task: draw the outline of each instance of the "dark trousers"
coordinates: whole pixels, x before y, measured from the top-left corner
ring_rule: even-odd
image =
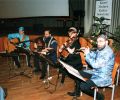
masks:
[[[31,67],[30,58],[31,60],[31,55],[29,50],[21,48],[17,48],[19,49],[16,49],[12,52],[11,53],[13,56],[12,57],[15,62],[15,63],[19,69],[19,67],[21,67],[18,56],[19,56],[20,53],[25,53],[27,56],[28,67]]]
[[[80,73],[83,77],[89,79],[85,82],[83,82],[83,81],[78,79],[76,82],[77,87],[80,87],[78,88],[80,89],[75,91],[80,93],[80,91],[81,91],[89,95],[90,96],[94,97],[94,91],[93,87],[96,87],[96,84],[91,80],[90,79],[92,75],[83,71],[80,71]],[[97,92],[97,100],[102,100],[100,98],[101,94]]]
[[[56,68],[56,62],[55,58],[51,58],[51,56],[47,55],[45,56],[40,56],[40,59],[42,63],[42,70],[41,77],[45,77],[47,73],[48,64],[50,68],[51,65],[52,67]]]
[[[39,53],[35,52],[34,53],[33,57],[34,59],[34,65],[35,71],[40,71],[41,70],[40,66],[40,62],[41,62],[39,58],[40,58],[39,55]]]
[[[67,58],[63,60],[64,59],[60,59],[62,60],[66,63],[72,66],[77,70],[78,70],[78,71],[82,69],[83,65],[82,64],[81,58],[79,54],[70,54]],[[61,83],[64,83],[65,79],[65,77],[66,75],[75,80],[76,82],[76,77],[75,77],[68,73],[66,69],[64,68],[63,67],[64,73],[63,71],[62,76]]]
[[[51,63],[54,64],[52,60],[47,56],[43,55],[39,55],[38,53],[34,53],[34,64],[35,68],[39,70],[40,68],[41,71],[41,77],[45,78],[44,77],[46,76],[48,64],[51,65]],[[40,67],[39,63],[40,61],[41,66],[41,70]]]

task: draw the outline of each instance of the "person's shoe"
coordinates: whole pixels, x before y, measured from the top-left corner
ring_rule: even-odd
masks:
[[[79,93],[73,92],[68,92],[67,94],[70,96],[75,96],[79,97],[81,95]]]
[[[40,79],[45,79],[45,76],[41,76]]]
[[[97,100],[105,100],[105,98],[103,94],[101,93],[99,93],[98,97],[97,95]]]
[[[34,69],[33,72],[38,73],[36,72],[41,72],[41,70],[39,69]]]
[[[28,65],[28,67],[32,68],[32,65]]]

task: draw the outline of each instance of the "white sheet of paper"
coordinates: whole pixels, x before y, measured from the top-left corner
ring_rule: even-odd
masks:
[[[85,80],[80,74],[78,71],[79,70],[74,69],[71,65],[69,65],[66,63],[60,60],[57,60],[64,66],[62,67],[66,68],[69,73],[82,80],[85,81]]]

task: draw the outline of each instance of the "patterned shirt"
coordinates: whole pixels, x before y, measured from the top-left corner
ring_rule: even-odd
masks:
[[[91,65],[93,69],[91,70],[87,70],[84,72],[87,72],[91,74],[92,74],[91,80],[98,86],[102,87],[103,86],[107,86],[111,84],[112,82],[112,71],[114,64],[114,54],[111,48],[107,45],[104,49],[100,51],[98,50],[93,52],[92,50],[89,54],[86,55],[86,61],[89,62],[87,63]]]

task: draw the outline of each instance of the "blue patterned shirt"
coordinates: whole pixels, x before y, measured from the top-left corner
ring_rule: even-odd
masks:
[[[91,51],[90,53],[86,55],[86,61],[89,62],[87,63],[91,65],[93,69],[91,70],[87,70],[84,72],[87,72],[91,74],[92,74],[91,80],[98,86],[102,87],[103,86],[107,86],[111,84],[112,82],[112,71],[114,64],[114,54],[111,48],[107,45],[104,49],[100,51],[98,50],[95,52]]]

